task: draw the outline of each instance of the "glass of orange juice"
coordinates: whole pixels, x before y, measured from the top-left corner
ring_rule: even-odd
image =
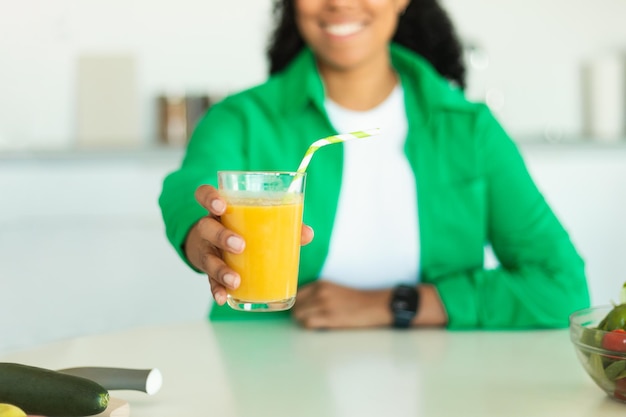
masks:
[[[228,290],[227,304],[233,309],[245,311],[277,311],[290,309],[295,302],[299,264],[305,181],[306,174],[293,172],[218,171],[218,187],[227,204],[226,210],[221,217],[222,224],[227,228],[242,236],[245,241],[245,250],[240,254],[224,253],[224,259],[227,265],[239,274],[241,278],[240,286],[235,290]]]

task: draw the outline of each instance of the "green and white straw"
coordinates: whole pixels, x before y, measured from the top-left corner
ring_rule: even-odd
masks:
[[[314,143],[309,146],[297,170],[297,174],[303,174],[306,170],[315,152],[321,148],[327,145],[344,142],[355,139],[362,139],[371,137],[380,134],[380,129],[378,128],[368,129],[368,130],[339,134],[316,140]],[[289,188],[289,191],[293,191],[292,187],[296,181],[295,180],[300,175],[296,175]]]
[[[297,170],[300,174],[305,172],[311,160],[314,153],[319,149],[327,145],[343,142],[350,140],[366,138],[380,134],[380,128],[370,129],[371,130],[359,131],[335,135],[320,139],[319,139],[309,146]]]

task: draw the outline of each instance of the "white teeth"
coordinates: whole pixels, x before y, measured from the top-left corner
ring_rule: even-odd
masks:
[[[363,28],[363,23],[346,23],[342,24],[330,25],[326,26],[325,29],[329,34],[337,36],[346,36],[351,35],[359,31]]]

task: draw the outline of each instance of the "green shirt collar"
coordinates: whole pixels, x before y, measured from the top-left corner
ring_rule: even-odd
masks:
[[[460,103],[465,103],[462,91],[452,85],[437,73],[435,69],[422,57],[411,50],[400,45],[393,43],[389,48],[393,65],[401,79],[406,98],[413,101],[414,108],[420,110],[422,122],[428,120],[431,112],[436,109],[444,107],[456,106]],[[289,93],[284,95],[284,100],[281,107],[284,114],[300,111],[311,104],[323,113],[325,96],[323,83],[317,69],[314,55],[310,48],[305,47],[294,59],[284,71],[273,77],[284,79],[286,89]]]
[[[282,109],[285,114],[302,110],[306,107],[312,104],[323,112],[325,95],[323,83],[317,69],[314,55],[310,48],[305,47],[294,59],[284,71],[276,76],[282,78],[284,77],[286,90],[289,92],[283,96],[284,100],[282,104]]]

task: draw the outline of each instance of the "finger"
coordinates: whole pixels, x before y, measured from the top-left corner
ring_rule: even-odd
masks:
[[[207,241],[216,248],[237,254],[243,252],[245,245],[245,241],[240,236],[223,226],[219,220],[212,217],[203,217],[198,223],[198,231],[201,237]]]
[[[299,303],[303,303],[310,299],[311,297],[315,292],[315,290],[317,286],[317,282],[314,282],[303,286],[298,289],[296,296],[296,304]]]
[[[311,330],[323,330],[328,329],[332,327],[326,319],[322,317],[316,317],[308,320],[300,324],[306,329]]]
[[[319,330],[332,329],[340,329],[350,327],[346,325],[346,323],[341,317],[329,310],[318,305],[312,308],[300,312],[298,316],[293,315],[297,322],[303,327],[307,329],[315,329]],[[357,328],[361,326],[353,326]]]
[[[211,291],[216,302],[220,306],[225,304],[227,296],[226,288],[216,280],[209,276],[208,278],[211,287]]]
[[[310,329],[325,329],[331,327],[331,323],[329,319],[326,315],[322,314],[312,314],[298,321],[303,328]]]
[[[224,287],[235,289],[239,287],[240,283],[240,278],[238,274],[226,265],[221,258],[211,253],[206,253],[202,261],[203,269],[211,279],[216,281],[216,283]]]
[[[293,315],[298,320],[302,320],[310,315],[322,312],[322,303],[317,295],[318,291],[318,287],[317,282],[306,286],[298,290],[296,297],[296,301],[293,308]]]
[[[327,312],[321,305],[312,303],[302,304],[297,308],[297,302],[294,306],[292,313],[293,317],[298,321],[302,323],[313,318],[318,317],[326,316]]]
[[[195,193],[195,197],[199,204],[209,211],[212,215],[217,216],[221,216],[224,212],[226,208],[226,202],[222,199],[218,190],[214,187],[210,185],[201,185],[196,189]]]
[[[302,224],[301,243],[301,245],[304,246],[308,244],[313,240],[314,236],[314,231],[310,226]]]

